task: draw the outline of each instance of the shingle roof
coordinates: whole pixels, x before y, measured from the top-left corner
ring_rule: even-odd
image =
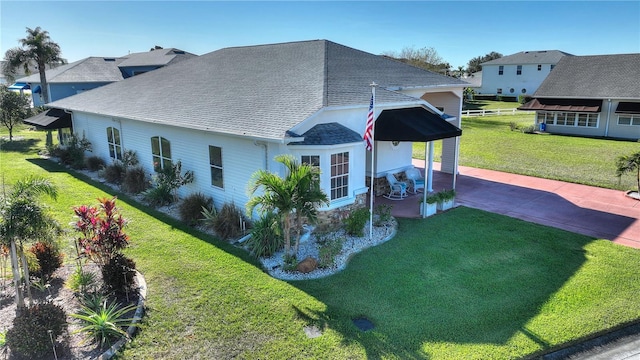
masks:
[[[163,68],[51,103],[50,106],[72,110],[237,135],[282,140],[286,132],[325,106],[362,105],[366,110],[370,97],[370,83],[374,81],[379,84],[376,103],[416,102],[415,98],[385,88],[463,86],[465,82],[324,40],[308,41],[222,49]]]
[[[123,75],[117,65],[123,60],[119,58],[88,57],[75,62],[60,66],[54,69],[46,70],[47,83],[58,83],[91,82],[111,82],[123,80]],[[40,79],[39,75],[36,71],[36,73],[18,80],[24,82],[32,82],[39,83]]]
[[[603,55],[591,56],[575,56],[563,58],[555,67],[540,86],[534,95],[536,97],[594,98],[640,99],[640,53],[636,54]]]
[[[174,63],[194,57],[198,56],[175,48],[168,48],[166,49],[157,49],[146,52],[128,54],[121,58],[125,58],[119,66],[122,67],[145,66],[163,66]]]
[[[333,145],[353,143],[362,141],[361,135],[346,127],[338,123],[333,122],[331,123],[325,123],[316,125],[303,134],[305,141],[289,143],[292,145]]]
[[[568,53],[557,50],[542,50],[540,51],[524,51],[482,63],[481,66],[490,65],[513,65],[536,64],[555,64],[562,58],[566,56],[574,56]]]

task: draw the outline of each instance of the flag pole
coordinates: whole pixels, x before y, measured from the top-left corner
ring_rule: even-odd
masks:
[[[372,239],[373,237],[373,214],[374,192],[374,187],[375,173],[374,169],[375,163],[375,136],[374,138],[375,130],[375,89],[377,85],[374,81],[370,84],[372,91],[372,111],[374,119],[373,122],[373,126],[371,132],[371,165],[370,188],[370,213],[369,234],[369,238]]]

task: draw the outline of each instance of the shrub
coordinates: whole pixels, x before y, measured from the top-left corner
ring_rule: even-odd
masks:
[[[518,129],[518,124],[515,122],[510,122],[509,125],[511,131],[514,131]]]
[[[108,262],[101,267],[101,270],[104,284],[104,288],[107,293],[124,294],[130,292],[135,284],[135,270],[136,266],[133,260],[120,253],[116,253]]]
[[[98,311],[82,305],[80,312],[71,314],[72,317],[79,319],[83,327],[76,331],[85,334],[97,340],[101,349],[106,345],[111,345],[111,341],[128,334],[122,328],[133,325],[132,323],[133,319],[124,317],[130,312],[136,309],[136,305],[132,305],[121,307],[115,302],[108,304],[104,302]]]
[[[217,235],[224,239],[235,239],[242,235],[244,230],[242,228],[241,224],[246,221],[241,211],[233,203],[226,203],[219,212],[218,212],[213,225]]]
[[[203,193],[198,192],[190,195],[183,199],[178,208],[179,213],[181,220],[191,226],[196,225],[203,217],[202,213],[203,209],[211,209],[213,206],[213,199],[203,194]]]
[[[172,203],[174,199],[171,189],[167,186],[163,185],[159,185],[148,189],[142,192],[143,199],[150,205],[156,207],[167,205]]]
[[[534,134],[536,129],[535,125],[530,125],[528,126],[524,127],[520,130],[524,133],[527,134]]]
[[[73,274],[71,274],[67,280],[66,285],[69,288],[73,291],[77,293],[79,292],[84,294],[89,292],[96,287],[97,282],[96,275],[93,273],[84,271],[82,267],[77,267]]]
[[[381,226],[385,224],[391,220],[392,216],[391,217],[392,205],[383,204],[378,206],[374,209],[374,214],[378,215],[376,220],[375,221],[374,225],[377,226]]]
[[[49,281],[53,273],[62,266],[63,260],[63,256],[55,244],[43,242],[38,242],[32,246],[29,251],[37,258],[39,269],[31,274],[45,281]]]
[[[319,246],[319,253],[318,266],[321,268],[329,268],[334,266],[335,262],[335,258],[342,250],[345,238],[341,237],[325,235],[318,235],[317,242]]]
[[[287,272],[291,272],[296,271],[297,264],[298,264],[296,255],[290,254],[284,254],[283,257],[283,270]]]
[[[163,191],[168,190],[173,196],[172,202],[177,200],[177,190],[182,186],[191,183],[194,179],[194,175],[193,171],[186,171],[184,175],[182,175],[181,165],[181,161],[177,161],[177,162],[167,167],[161,169],[157,169],[157,173],[154,177],[154,182],[158,188],[163,188]]]
[[[360,237],[364,235],[363,230],[366,223],[369,218],[369,210],[366,208],[361,208],[351,212],[348,217],[344,220],[346,230],[349,235],[356,236]]]
[[[147,178],[145,170],[140,166],[135,166],[131,167],[126,167],[126,171],[122,177],[122,189],[128,193],[137,194],[142,192],[146,190],[149,186],[149,182]]]
[[[268,212],[255,223],[251,231],[251,237],[246,244],[250,251],[257,257],[270,257],[276,252],[282,249],[284,245],[284,240],[278,216],[272,212]]]
[[[51,340],[50,336],[55,340],[66,331],[67,327],[65,311],[60,306],[47,302],[48,303],[37,304],[27,308],[23,308],[13,321],[13,327],[6,332],[6,341],[11,351],[29,358],[41,358],[51,351]]]
[[[104,177],[107,182],[115,184],[119,184],[121,183],[125,173],[125,169],[122,163],[116,161],[109,165],[105,167],[103,174]]]
[[[116,197],[109,199],[105,198],[99,199],[100,203],[99,207],[93,207],[84,205],[73,208],[75,214],[78,219],[75,224],[75,230],[82,234],[77,240],[77,248],[82,250],[81,255],[85,256],[100,266],[104,265],[116,254],[128,245],[129,237],[123,232],[127,222],[121,215],[116,205]]]
[[[123,166],[127,169],[134,166],[137,166],[139,163],[136,152],[132,150],[127,150],[123,152],[122,162]]]
[[[91,151],[91,144],[84,136],[80,139],[77,135],[73,134],[73,135],[69,137],[69,142],[67,148],[63,150],[60,158],[63,163],[70,166],[75,169],[83,169],[85,166],[85,151]]]
[[[96,171],[100,170],[105,167],[106,163],[103,159],[97,156],[91,156],[86,159],[86,167],[91,171]]]

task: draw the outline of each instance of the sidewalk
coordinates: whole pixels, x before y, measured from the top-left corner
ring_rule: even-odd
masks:
[[[640,202],[626,197],[622,191],[612,190],[501,172],[460,166],[456,187],[456,202],[461,205],[497,213],[524,220],[602,239],[607,239],[619,244],[640,249]],[[434,176],[434,190],[451,187],[452,175],[438,172]],[[415,167],[424,168],[424,161],[413,159]],[[434,162],[434,169],[439,170],[440,164]]]

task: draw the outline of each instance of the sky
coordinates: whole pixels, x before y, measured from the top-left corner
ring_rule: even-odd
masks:
[[[21,45],[18,40],[26,36],[26,28],[40,27],[49,32],[51,39],[60,45],[63,57],[70,62],[91,56],[123,56],[132,52],[144,52],[156,45],[166,48],[174,47],[199,55],[227,47],[325,39],[375,54],[398,52],[406,47],[435,49],[438,55],[454,69],[465,67],[470,59],[495,51],[507,56],[521,51],[558,50],[577,55],[640,53],[640,1],[406,1],[281,1],[233,1],[23,1],[1,0],[0,5],[0,54],[3,58],[7,49]]]

